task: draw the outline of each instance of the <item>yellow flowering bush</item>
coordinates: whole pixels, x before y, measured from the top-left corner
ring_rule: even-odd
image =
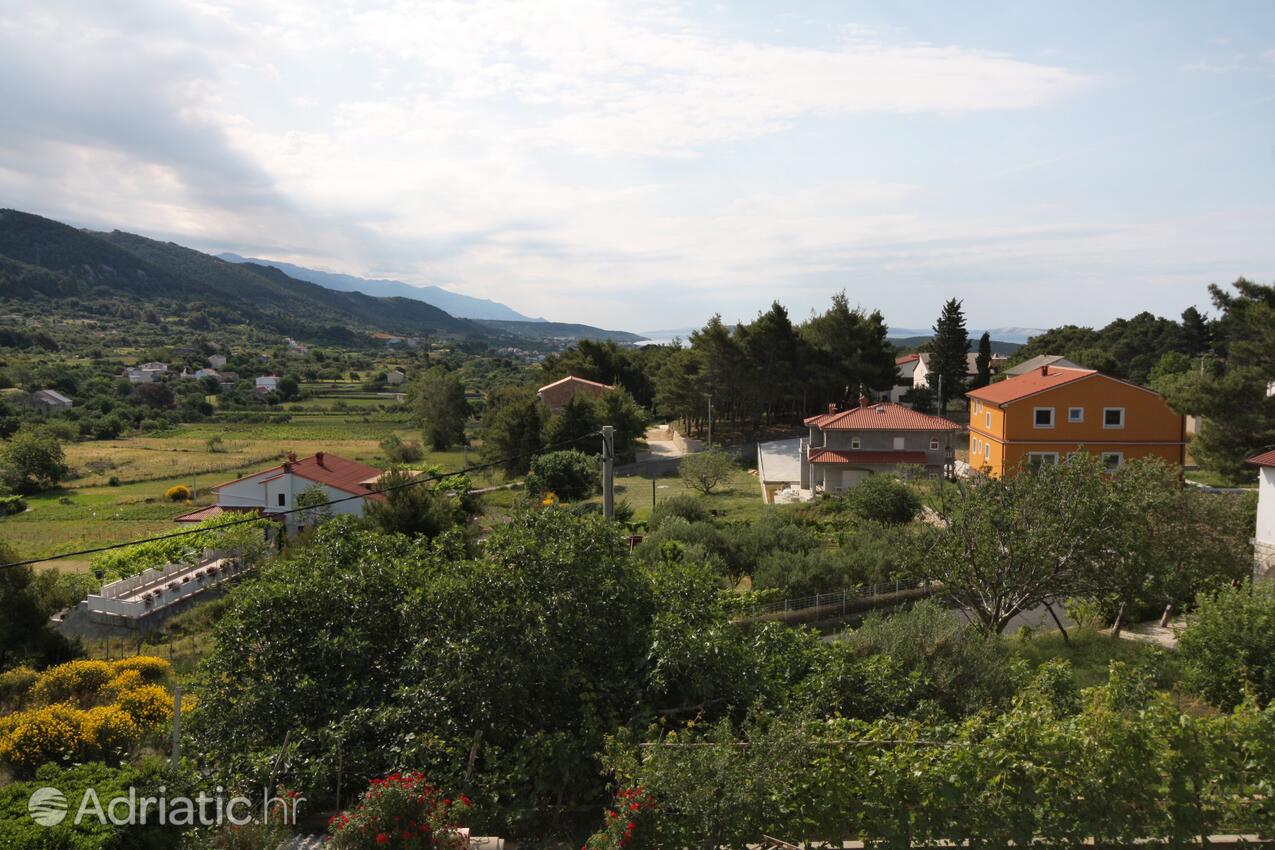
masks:
[[[166,680],[171,674],[171,665],[168,660],[154,656],[142,656],[138,655],[113,662],[113,666],[117,674],[123,674],[130,671],[136,671],[146,683],[157,684]]]
[[[31,692],[35,702],[45,704],[71,702],[87,704],[95,699],[100,691],[115,675],[115,670],[109,662],[93,660],[76,660],[52,667],[42,673]]]
[[[11,716],[8,729],[0,739],[0,762],[8,763],[18,775],[28,775],[43,763],[77,760],[86,748],[82,720],[85,712],[63,704],[54,704]]]
[[[128,756],[146,736],[163,728],[173,714],[173,698],[161,683],[171,676],[171,665],[165,660],[145,655],[112,662],[82,660],[54,666],[40,674],[22,667],[0,676],[0,701],[5,707],[27,709],[0,716],[0,762],[19,777],[30,776],[41,764],[99,759],[114,761]]]
[[[135,670],[126,670],[113,677],[103,688],[103,693],[115,699],[127,692],[143,687],[146,683],[141,674]]]
[[[173,698],[163,687],[156,685],[145,685],[134,690],[121,694],[117,702],[118,706],[130,715],[140,725],[148,728],[157,726],[165,722],[172,715],[174,704]]]
[[[106,761],[113,761],[124,758],[140,741],[144,731],[131,714],[118,705],[110,705],[96,707],[84,713],[82,720],[82,740],[93,752],[95,756]]]

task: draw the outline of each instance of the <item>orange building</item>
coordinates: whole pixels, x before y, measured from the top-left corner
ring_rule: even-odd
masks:
[[[1184,417],[1174,412],[1160,395],[1151,390],[1087,369],[1048,366],[966,393],[970,401],[969,463],[973,468],[998,477],[1023,466],[1057,462],[1081,448],[1098,455],[1113,469],[1134,458],[1156,456],[1174,464],[1183,465],[1186,445]]]

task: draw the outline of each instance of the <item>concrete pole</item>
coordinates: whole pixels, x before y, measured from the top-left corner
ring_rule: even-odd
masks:
[[[615,514],[613,470],[614,462],[614,426],[607,425],[602,427],[603,449],[603,466],[602,477],[603,499],[603,514],[608,519],[614,519]]]

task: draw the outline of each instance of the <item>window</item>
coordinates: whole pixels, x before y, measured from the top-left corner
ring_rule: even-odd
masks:
[[[990,443],[984,443],[984,455],[985,459],[990,459]]]
[[[1051,407],[1038,407],[1034,409],[1034,428],[1054,428],[1054,416],[1055,410]]]
[[[1125,421],[1125,412],[1124,408],[1104,408],[1104,412],[1103,427],[1109,429],[1119,429],[1124,427]]]
[[[929,442],[929,446],[930,450],[936,450],[940,448],[940,440],[937,438],[931,438]]]
[[[991,426],[991,413],[989,412],[985,414],[985,428],[986,426],[989,430]]]
[[[900,451],[904,450],[905,446],[905,437],[894,437],[892,443],[893,441],[893,449],[896,451]]]
[[[856,450],[860,449],[861,445],[861,441],[859,437],[853,437],[851,440],[851,449]]]
[[[1072,423],[1082,423],[1084,420],[1084,407],[1072,407],[1068,409],[1068,421]]]
[[[280,506],[286,506],[286,494],[280,492],[277,497],[279,507]]]
[[[1109,470],[1113,471],[1119,468],[1123,462],[1123,454],[1120,452],[1105,452],[1101,454],[1103,466]]]
[[[1037,469],[1043,466],[1048,466],[1057,465],[1059,460],[1059,456],[1057,452],[1029,452],[1027,456],[1029,468]]]

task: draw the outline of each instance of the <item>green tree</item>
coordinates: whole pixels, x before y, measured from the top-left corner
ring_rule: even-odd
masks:
[[[422,424],[425,440],[433,449],[441,451],[466,442],[465,426],[470,414],[470,407],[465,395],[465,389],[459,375],[441,366],[434,366],[426,371],[409,390],[409,398],[416,416]]]
[[[30,493],[56,486],[69,472],[60,441],[48,429],[22,428],[0,448],[0,474],[7,486],[19,492]]]
[[[569,502],[582,500],[594,494],[600,487],[600,471],[597,456],[577,450],[564,450],[539,455],[533,458],[526,482],[527,492],[537,496],[552,492],[562,501]]]
[[[933,327],[933,336],[930,342],[930,363],[928,381],[938,394],[939,411],[945,412],[951,399],[960,397],[966,390],[969,342],[961,300],[951,299],[944,304],[940,317]]]
[[[851,511],[863,518],[885,524],[900,524],[912,521],[922,508],[921,501],[910,485],[889,475],[874,475],[858,483],[842,497]]]
[[[977,377],[973,388],[987,386],[991,379],[991,365],[992,355],[990,335],[986,330],[980,338],[976,360]]]
[[[20,662],[33,662],[40,666],[70,657],[73,651],[67,641],[49,627],[49,617],[53,613],[41,592],[40,584],[29,566],[0,568],[0,610],[5,613],[0,619],[0,672]],[[0,540],[0,564],[7,564],[19,560],[14,550]]]
[[[308,528],[312,528],[325,522],[333,516],[332,508],[327,504],[330,500],[328,492],[323,484],[315,482],[296,495],[296,506],[301,509],[298,515],[302,524]]]
[[[543,446],[542,433],[546,410],[543,404],[530,388],[499,388],[489,396],[487,409],[483,419],[483,457],[490,461],[502,460],[505,471],[511,475],[524,475],[529,469],[532,455],[539,452]]]
[[[686,455],[679,463],[679,474],[685,485],[705,495],[709,495],[718,487],[729,480],[731,476],[739,467],[729,455],[721,451],[709,450]]]
[[[430,538],[436,537],[467,519],[468,509],[461,493],[455,498],[448,496],[444,485],[429,481],[414,483],[423,473],[395,467],[383,474],[378,482],[378,488],[384,491],[384,500],[366,500],[365,514],[376,527],[385,532]]]
[[[812,361],[810,369],[794,383],[804,386],[803,412],[826,409],[829,403],[849,405],[861,389],[887,390],[899,382],[894,349],[888,339],[888,330],[879,310],[866,315],[861,308],[850,308],[844,291],[833,296],[829,309],[810,318],[801,328],[801,335],[809,350],[806,356]]]
[[[281,400],[286,401],[293,401],[299,399],[301,394],[299,381],[295,376],[287,375],[279,379],[277,386],[277,392]]]
[[[1249,691],[1262,705],[1275,701],[1275,585],[1267,582],[1248,587],[1222,589],[1201,597],[1200,604],[1179,639],[1178,653],[1183,665],[1183,677],[1186,686],[1220,707],[1231,708],[1239,704]]]

